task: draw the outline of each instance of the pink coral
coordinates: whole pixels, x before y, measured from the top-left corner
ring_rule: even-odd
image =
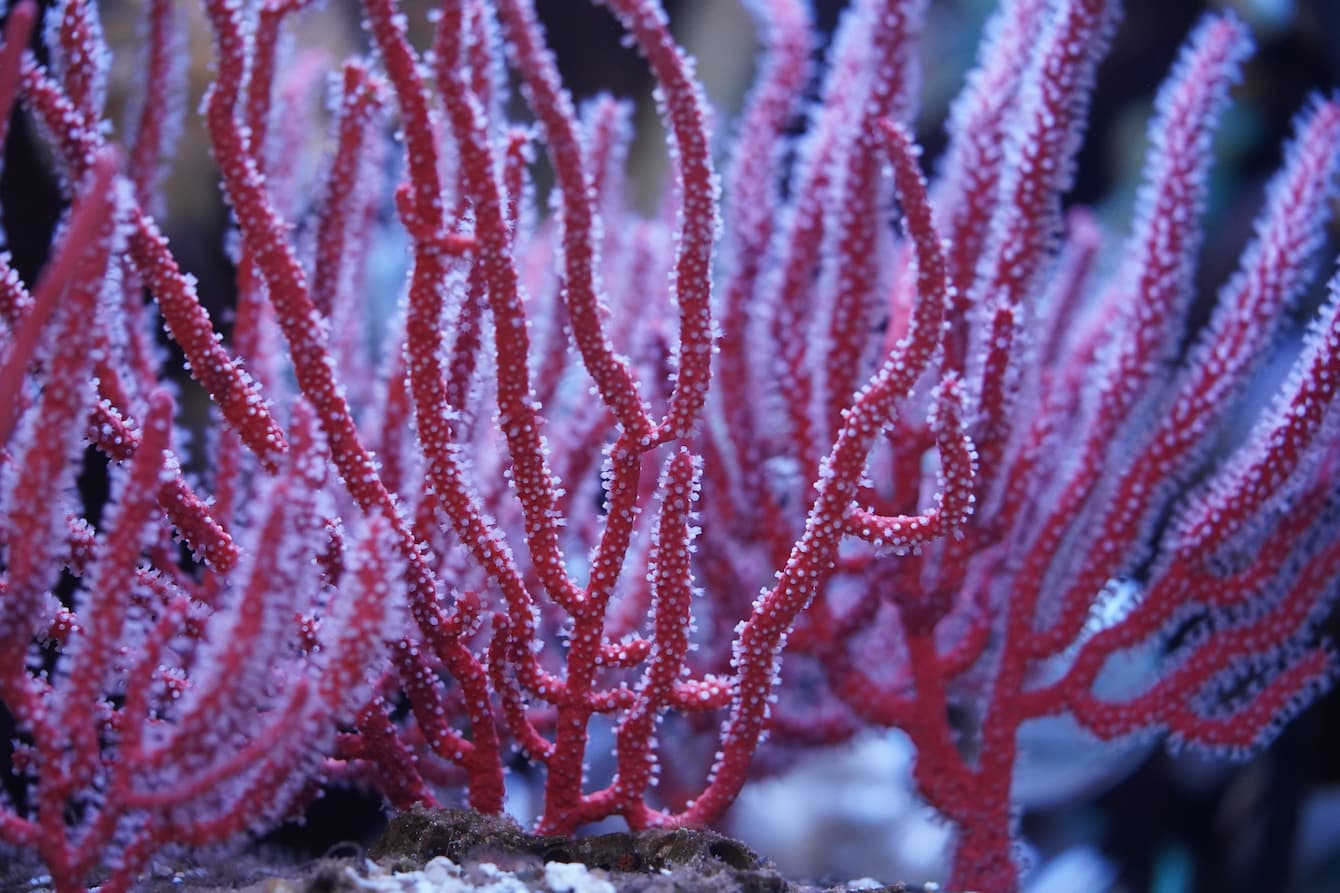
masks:
[[[120,147],[102,118],[107,53],[92,3],[65,0],[48,14],[49,66],[23,51],[36,11],[28,0],[13,7],[0,57],[0,112],[17,99],[45,133],[74,203],[35,286],[0,269],[3,485],[0,489],[0,702],[16,722],[27,798],[0,809],[0,838],[40,854],[61,891],[77,889],[101,864],[123,890],[161,846],[218,841],[291,815],[328,779],[361,778],[402,809],[460,783],[477,809],[502,809],[506,745],[544,771],[540,830],[561,834],[614,815],[635,827],[714,823],[744,786],[763,743],[822,748],[871,727],[900,727],[915,745],[918,793],[958,830],[952,886],[1008,891],[1018,884],[1011,779],[1023,723],[1068,714],[1101,739],[1149,733],[1231,754],[1259,747],[1334,677],[1335,657],[1316,632],[1340,579],[1339,285],[1314,322],[1288,381],[1241,444],[1221,445],[1220,430],[1310,277],[1340,160],[1340,102],[1318,98],[1306,108],[1241,264],[1202,330],[1186,329],[1214,133],[1251,40],[1231,15],[1198,26],[1160,97],[1132,230],[1108,276],[1094,274],[1104,235],[1090,216],[1063,213],[1095,71],[1118,17],[1114,0],[1003,0],[950,124],[948,148],[929,187],[909,130],[924,0],[855,0],[817,71],[809,10],[801,0],[753,0],[764,54],[719,188],[703,95],[655,0],[605,0],[653,71],[675,175],[662,217],[644,220],[626,204],[627,109],[604,97],[579,113],[563,87],[530,0],[445,2],[435,14],[429,51],[416,50],[395,0],[364,3],[373,56],[342,63],[282,51],[281,34],[303,0],[204,0],[217,66],[203,114],[236,226],[236,325],[224,343],[155,219],[175,84],[169,4],[152,2],[143,108],[135,138]],[[218,411],[201,481],[186,474],[143,289]],[[337,73],[327,159],[305,174],[297,121],[322,67]],[[112,504],[94,520],[70,491],[87,442],[119,468]],[[1114,657],[1135,648],[1159,651],[1158,677],[1132,691],[1103,684]],[[701,741],[720,726],[705,782],[667,746],[669,731]],[[390,245],[408,269],[400,301],[383,300],[370,266]],[[608,778],[588,774],[593,729],[613,735],[616,764]],[[537,143],[553,173],[550,216],[534,209]],[[508,61],[537,127],[507,121]]]

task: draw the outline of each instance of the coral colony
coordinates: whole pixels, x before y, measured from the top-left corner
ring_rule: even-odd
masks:
[[[1002,0],[948,126],[949,143],[928,188],[910,131],[923,0],[854,0],[829,46],[820,48],[804,0],[751,0],[763,55],[734,138],[714,153],[702,93],[655,0],[604,0],[654,73],[674,173],[661,216],[641,217],[628,204],[629,108],[606,97],[574,109],[529,0],[445,0],[431,18],[431,45],[413,46],[396,0],[365,0],[369,53],[340,63],[280,39],[305,0],[204,0],[215,73],[202,110],[235,222],[236,312],[225,340],[162,232],[160,183],[184,101],[176,3],[147,0],[140,106],[123,133],[103,111],[109,57],[94,3],[66,0],[44,14],[24,0],[10,9],[0,59],[0,121],[16,106],[35,122],[72,201],[39,277],[1,276],[0,701],[18,728],[0,840],[40,857],[58,890],[128,888],[161,849],[230,839],[295,815],[330,781],[374,785],[396,809],[458,797],[484,812],[503,808],[505,769],[522,755],[543,779],[538,829],[563,834],[612,816],[635,828],[714,823],[755,773],[788,748],[832,747],[868,729],[901,728],[915,745],[917,792],[957,832],[950,886],[1003,892],[1019,885],[1011,779],[1023,723],[1067,715],[1099,740],[1148,735],[1235,756],[1261,747],[1336,676],[1336,655],[1317,633],[1340,580],[1340,283],[1310,322],[1289,374],[1244,436],[1225,431],[1314,276],[1340,161],[1340,101],[1317,98],[1304,107],[1242,259],[1203,326],[1187,327],[1214,131],[1251,44],[1243,24],[1223,14],[1197,26],[1160,94],[1134,219],[1110,271],[1096,260],[1113,238],[1082,212],[1062,213],[1096,67],[1119,17],[1116,0]],[[160,327],[213,403],[209,437],[184,436]],[[112,501],[95,512],[74,491],[85,461],[111,467]],[[329,137],[311,161],[305,100],[330,87]],[[1135,680],[1120,670],[1132,654],[1153,655],[1155,672]],[[374,268],[389,250],[405,267],[388,289]],[[546,211],[533,175],[543,154],[553,175]],[[534,123],[508,120],[514,82]],[[5,208],[6,227],[24,227],[23,208]]]

